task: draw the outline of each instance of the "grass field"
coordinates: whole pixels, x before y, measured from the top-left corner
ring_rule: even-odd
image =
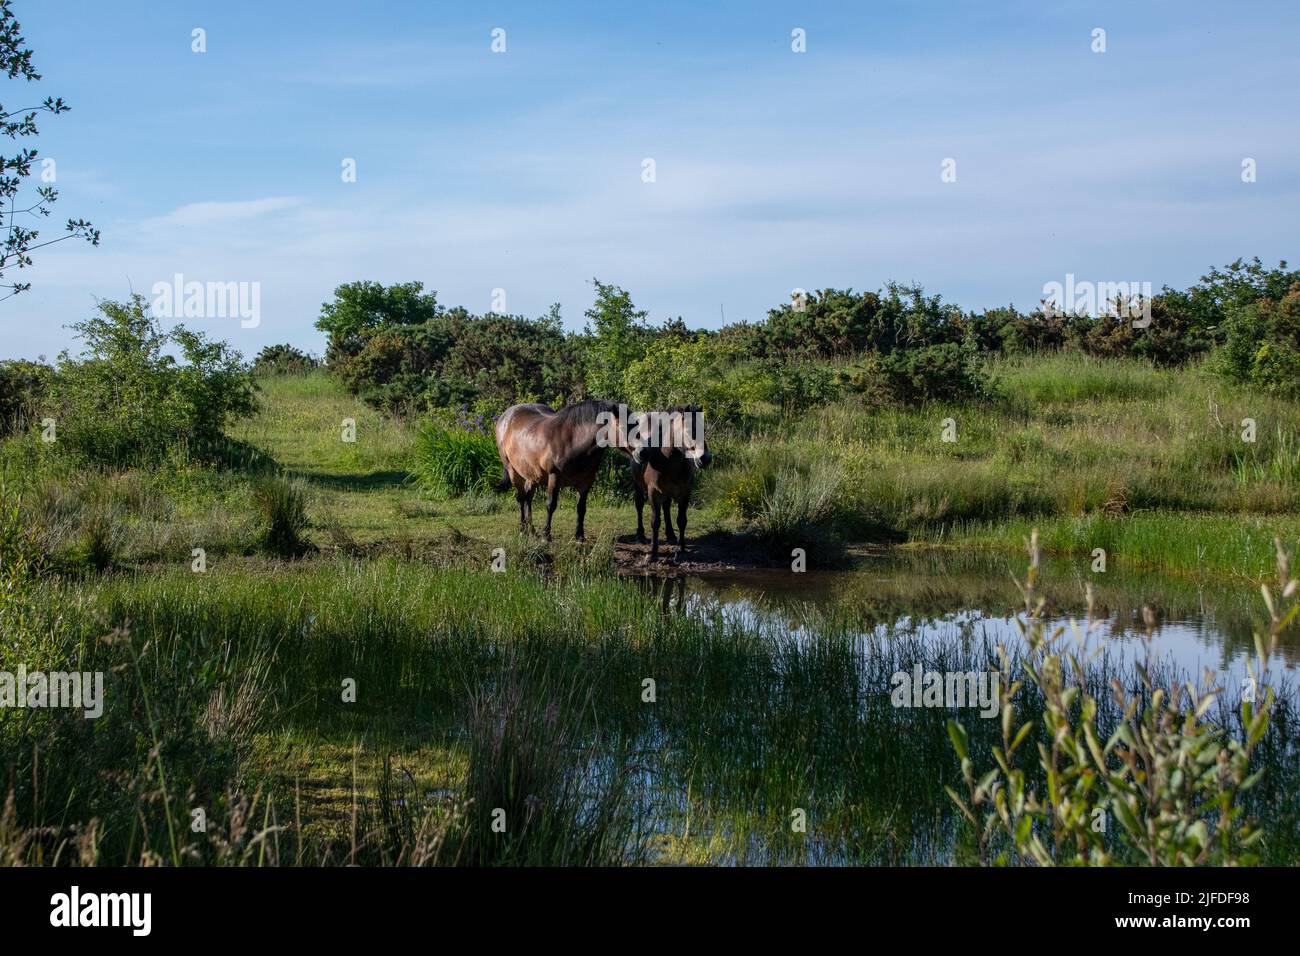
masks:
[[[731,532],[749,549],[748,532],[777,547],[807,546],[816,559],[835,560],[843,550],[823,548],[828,533],[848,543],[880,541],[1020,551],[1031,525],[1041,527],[1046,550],[1090,560],[1094,549],[1103,547],[1113,565],[1258,578],[1272,566],[1272,538],[1300,541],[1300,414],[1296,404],[1229,388],[1198,369],[1160,370],[1136,362],[1056,356],[1000,364],[993,369],[1004,399],[989,406],[873,409],[842,401],[785,421],[759,411],[751,429],[720,428],[710,435],[716,465],[703,475],[690,533]],[[77,471],[30,440],[5,442],[0,457],[12,484],[25,485],[26,506],[49,526],[54,550],[83,551],[87,525],[111,523],[119,561],[131,564],[189,560],[191,547],[202,547],[212,556],[245,554],[256,536],[253,488],[256,473],[273,467],[300,480],[306,497],[309,540],[324,551],[484,554],[496,547],[517,549],[517,511],[511,496],[484,493],[435,501],[412,480],[415,428],[369,409],[322,372],[261,380],[261,410],[230,433],[244,447],[242,466],[214,470],[189,466],[111,474]],[[597,493],[588,518],[595,542],[634,530],[634,513],[626,500]],[[557,516],[557,538],[570,534],[574,499],[566,492]],[[1243,420],[1254,421],[1253,441],[1243,440]],[[354,441],[343,440],[348,421],[355,423]]]

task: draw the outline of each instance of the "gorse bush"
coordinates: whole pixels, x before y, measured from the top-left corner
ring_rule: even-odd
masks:
[[[373,406],[410,415],[429,409],[472,405],[494,412],[520,401],[565,402],[581,396],[582,388],[581,359],[576,341],[564,333],[557,306],[539,320],[496,314],[476,317],[462,308],[445,309],[418,281],[386,286],[372,282],[356,282],[337,287],[333,301],[323,304],[317,327],[328,334],[327,367],[354,393]]]
[[[431,420],[422,424],[417,435],[412,470],[418,483],[430,494],[440,497],[453,497],[466,494],[481,494],[491,489],[501,477],[501,463],[492,434],[480,428],[451,424],[438,420]]]
[[[1300,397],[1300,280],[1278,299],[1265,298],[1234,307],[1227,317],[1224,329],[1224,344],[1216,356],[1218,370],[1232,381],[1255,386],[1265,391],[1290,398]]]
[[[101,301],[98,315],[71,326],[85,343],[81,357],[73,358],[64,351],[50,383],[48,405],[56,424],[57,445],[84,460],[103,465],[125,465],[157,462],[165,458],[203,457],[214,453],[224,442],[223,428],[234,418],[251,413],[255,407],[252,377],[236,351],[178,325],[167,333],[148,315],[145,299],[137,294],[129,302]],[[182,362],[165,352],[173,346],[180,350]]]
[[[953,343],[948,343],[873,355],[861,364],[841,372],[841,381],[851,390],[877,401],[910,405],[939,401],[953,402],[986,399],[994,395],[994,386],[982,368],[978,358],[969,348]]]
[[[878,292],[820,289],[770,310],[764,321],[732,323],[716,331],[690,330],[680,318],[654,326],[625,289],[593,279],[595,298],[582,333],[565,332],[556,306],[539,320],[445,308],[417,282],[387,286],[364,281],[337,288],[334,301],[324,304],[318,326],[329,334],[328,366],[352,391],[377,407],[409,414],[464,405],[492,413],[520,401],[543,401],[559,406],[589,395],[647,406],[698,404],[714,421],[746,422],[778,412],[788,416],[832,401],[845,390],[895,405],[994,398],[985,365],[999,356],[1040,356],[1065,350],[1101,359],[1138,359],[1157,367],[1180,367],[1215,351],[1217,369],[1232,380],[1289,396],[1300,379],[1300,307],[1288,292],[1300,279],[1284,262],[1269,270],[1256,259],[1213,270],[1186,291],[1163,288],[1149,298],[1097,304],[1097,315],[1013,307],[966,311],[917,286],[888,283]],[[1139,322],[1118,307],[1123,304],[1151,321]]]
[[[320,364],[319,360],[305,352],[289,344],[280,344],[265,347],[257,354],[252,366],[252,373],[260,375],[302,374],[316,369]]]

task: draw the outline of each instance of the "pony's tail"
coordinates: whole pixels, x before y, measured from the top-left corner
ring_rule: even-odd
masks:
[[[507,491],[512,485],[510,478],[508,469],[503,461],[502,470],[502,479],[494,486],[494,490],[499,493]]]

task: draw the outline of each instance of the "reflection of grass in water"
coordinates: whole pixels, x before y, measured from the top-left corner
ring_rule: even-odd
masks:
[[[921,661],[927,670],[984,670],[991,650],[977,641],[899,633],[878,640],[854,638],[862,623],[846,605],[809,615],[810,635],[799,641],[713,613],[662,614],[658,603],[624,582],[561,571],[548,582],[537,574],[437,569],[391,560],[355,563],[323,561],[275,570],[275,588],[259,572],[163,573],[105,579],[91,592],[74,583],[51,589],[41,607],[63,609],[68,646],[88,655],[103,623],[131,618],[137,641],[150,640],[140,677],[180,725],[206,712],[215,687],[241,672],[245,660],[260,667],[255,718],[227,731],[235,761],[203,768],[233,787],[263,787],[289,808],[301,764],[309,767],[317,798],[300,802],[306,859],[403,860],[402,840],[417,840],[422,819],[460,814],[439,862],[592,861],[617,851],[633,859],[832,862],[944,862],[956,852],[952,809],[941,787],[958,779],[945,728],[946,708],[895,709],[889,702],[890,675]],[[161,840],[160,810],[84,772],[135,731],[129,696],[109,694],[110,708],[83,747],[66,822],[96,816],[113,823],[99,844],[106,860],[130,861],[127,823],[138,812]],[[1271,859],[1297,861],[1294,721],[1281,714],[1261,758],[1269,771],[1254,800],[1268,807]],[[470,796],[520,818],[535,805],[549,823],[507,852],[486,839]],[[971,718],[972,750],[993,743],[997,721]],[[353,743],[358,747],[359,824],[352,824]],[[792,833],[790,813],[797,807],[807,812],[808,834]],[[61,805],[57,776],[44,782],[47,806]],[[342,679],[356,680],[356,704],[340,702]],[[511,787],[511,769],[528,765],[530,785]],[[115,663],[113,647],[92,650],[98,666]],[[172,786],[178,793],[193,783],[178,764]],[[641,701],[646,678],[655,680],[655,703]],[[282,759],[286,740],[293,740],[298,763]],[[385,772],[382,755],[399,754]],[[8,752],[31,752],[20,740]],[[349,847],[359,826],[361,848]]]
[[[1003,618],[1022,598],[1014,583],[1015,559],[995,553],[964,549],[903,548],[865,557],[852,572],[810,572],[803,576],[774,577],[769,574],[717,575],[692,583],[692,590],[710,600],[754,601],[795,621],[801,608],[815,606],[821,618],[839,614],[845,627],[887,624],[903,616],[924,620],[944,619],[957,609],[968,609]],[[1085,586],[1093,586],[1098,616],[1109,620],[1117,632],[1142,633],[1144,608],[1152,610],[1159,621],[1212,621],[1227,656],[1254,652],[1253,629],[1261,624],[1262,607],[1255,587],[1213,576],[1164,575],[1112,567],[1104,573],[1090,573],[1091,560],[1058,559],[1044,559],[1044,578],[1040,590],[1049,616],[1080,616],[1087,610]],[[1293,660],[1300,656],[1300,634],[1294,630],[1281,636],[1281,655]]]
[[[1042,546],[1049,554],[1074,556],[1081,562],[1089,562],[1095,548],[1105,549],[1111,570],[1163,569],[1191,573],[1203,572],[1255,580],[1271,571],[1273,538],[1280,536],[1285,543],[1300,540],[1300,519],[1293,513],[1262,515],[1153,512],[1128,515],[1091,514],[1075,517],[1050,517],[1000,522],[972,522],[955,524],[942,535],[945,542],[966,547],[988,547],[1010,552],[1021,549],[1033,526],[1039,527]]]

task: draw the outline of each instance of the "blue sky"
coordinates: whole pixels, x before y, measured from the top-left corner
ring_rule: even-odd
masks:
[[[70,216],[90,218],[104,232],[100,248],[67,242],[42,251],[22,278],[35,288],[0,305],[0,357],[52,355],[74,343],[66,325],[91,313],[96,298],[122,298],[181,272],[187,280],[261,283],[261,325],[251,329],[224,318],[187,320],[249,353],[276,341],[322,350],[313,321],[340,282],[421,280],[446,303],[486,312],[495,288],[505,289],[507,311],[537,316],[557,301],[570,328],[581,327],[593,276],[625,286],[656,322],[679,314],[693,327],[761,317],[798,287],[874,289],[891,279],[916,282],[965,306],[1034,305],[1051,280],[1140,281],[1181,286],[1235,257],[1295,258],[1300,212],[1300,5],[1290,2],[1139,2],[482,4],[385,0],[311,3],[15,0],[43,82],[34,90],[5,89],[6,108],[48,93],[68,99],[73,111],[41,120],[40,155],[55,158],[61,197],[47,231]],[[206,30],[207,53],[190,52],[193,28]],[[792,29],[806,30],[807,53],[791,52]],[[341,181],[343,158],[356,158],[357,182]],[[490,51],[492,29],[506,30],[506,53]],[[1241,161],[1256,160],[1258,181],[1241,182]],[[956,159],[957,182],[940,181],[944,159]],[[1106,53],[1091,51],[1095,27],[1106,30]],[[656,182],[642,182],[642,159],[655,159]]]

